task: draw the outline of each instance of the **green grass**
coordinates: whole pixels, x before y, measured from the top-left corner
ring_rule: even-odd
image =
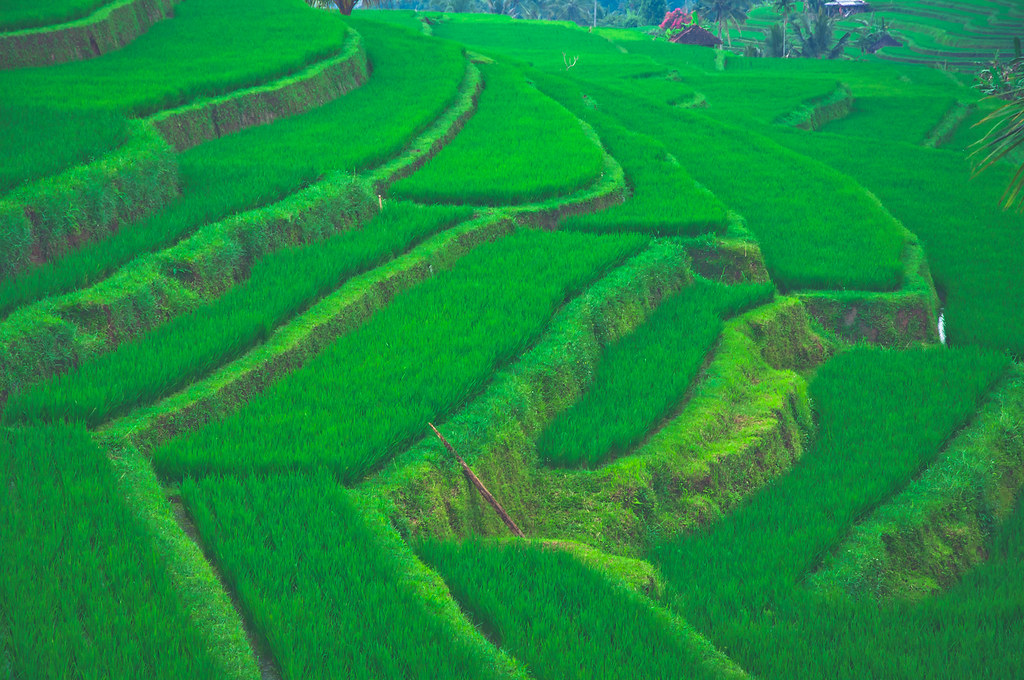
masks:
[[[955,99],[947,97],[869,97],[856,99],[851,112],[847,118],[831,122],[821,130],[829,133],[870,138],[880,145],[892,141],[920,145],[955,103]]]
[[[119,345],[114,351],[99,356],[64,374],[34,385],[11,397],[2,416],[8,422],[63,419],[96,425],[136,407],[150,403],[203,376],[267,338],[276,327],[352,277],[398,255],[426,237],[456,222],[465,212],[450,208],[390,203],[374,220],[358,230],[338,234],[322,242],[275,252],[258,261],[247,280],[211,303],[158,327],[155,331]]]
[[[537,680],[600,678],[712,678],[743,677],[742,673],[720,656],[689,627],[656,608],[642,594],[587,567],[567,552],[520,541],[493,543],[470,539],[461,543],[423,542],[416,547],[419,554],[443,576],[454,596],[474,621],[505,649],[524,662]]]
[[[341,50],[347,27],[335,13],[313,11],[300,0],[256,0],[226,5],[216,0],[189,0],[176,6],[173,19],[159,22],[126,47],[96,59],[47,67],[0,72],[0,92],[20,105],[53,106],[54,102],[66,102],[77,106],[110,110],[133,116],[145,115],[201,97],[223,93],[275,79]],[[22,132],[37,137],[43,129],[33,126]]]
[[[644,324],[608,348],[598,367],[594,380],[581,400],[555,418],[537,443],[538,457],[550,463],[566,466],[593,466],[627,453],[642,440],[646,433],[679,404],[721,332],[723,319],[770,298],[773,291],[771,284],[731,286],[700,280],[666,299]]]
[[[275,383],[238,412],[183,439],[167,443],[153,454],[158,469],[171,476],[215,470],[265,470],[328,465],[346,482],[356,481],[424,433],[427,421],[443,420],[486,384],[494,370],[523,351],[539,336],[558,307],[611,267],[641,248],[647,239],[637,236],[598,237],[571,233],[547,233],[522,230],[515,235],[480,247],[460,260],[455,267],[402,294],[355,332],[343,337],[286,379]]]
[[[811,384],[811,396],[817,410],[819,435],[813,446],[791,473],[769,486],[738,511],[694,535],[673,541],[656,552],[669,586],[671,606],[751,673],[763,678],[878,677],[896,673],[910,677],[1012,677],[1013,656],[987,656],[959,645],[965,630],[959,623],[974,610],[968,603],[952,621],[931,616],[927,608],[880,609],[875,603],[820,598],[800,583],[846,535],[852,524],[897,492],[936,457],[952,432],[972,415],[984,391],[1006,367],[1006,358],[972,349],[955,351],[942,348],[897,352],[863,348],[840,355],[820,368]],[[987,631],[969,632],[966,639],[1008,635],[1004,618]],[[960,660],[972,658],[968,673]]]
[[[570,216],[563,223],[561,228],[600,233],[634,231],[663,236],[692,236],[712,232],[724,232],[727,222],[726,208],[711,192],[698,185],[660,143],[648,136],[635,133],[612,122],[597,123],[600,135],[610,152],[622,165],[632,192],[624,203],[595,213]]]
[[[128,137],[127,121],[121,116],[112,112],[42,107],[23,107],[11,105],[6,99],[0,103],[0,127],[8,132],[0,136],[0,156],[4,161],[0,168],[0,194],[6,193],[20,184],[54,174],[71,166],[90,162],[124,143]],[[30,132],[33,128],[45,130],[46,134],[37,135]]]
[[[396,183],[392,189],[394,196],[420,201],[486,205],[504,205],[540,201],[580,190],[595,181],[602,170],[603,158],[599,147],[587,137],[578,120],[570,113],[525,82],[521,74],[511,68],[492,64],[481,66],[485,84],[476,112],[457,137],[413,175]]]
[[[86,16],[106,4],[110,4],[113,0],[57,0],[41,3],[37,0],[6,0],[0,12],[0,32],[8,32],[46,26],[65,22]]]
[[[623,90],[588,84],[587,91],[599,104],[603,112],[659,140],[689,173],[728,206],[742,213],[750,230],[757,236],[774,282],[783,290],[804,289],[846,289],[885,290],[895,288],[901,282],[904,235],[900,225],[852,179],[808,157],[792,153],[761,135],[713,120],[705,115],[676,109],[629,95]],[[565,96],[564,89],[544,88],[553,97]]]
[[[292,475],[240,480],[228,477],[184,481],[183,495],[201,533],[285,678],[495,678],[512,676],[513,665],[466,624],[391,527],[381,517],[360,506],[356,498],[323,472],[314,476]]]
[[[3,556],[4,577],[0,581],[0,668],[14,678],[216,677],[219,673],[175,588],[167,566],[159,558],[140,518],[127,507],[107,458],[81,427],[0,429],[0,552]]]
[[[822,133],[807,135],[794,132],[776,135],[779,141],[797,150],[829,155],[830,161],[876,193],[894,215],[923,242],[932,274],[944,303],[947,338],[953,345],[979,345],[1024,356],[1024,319],[1017,301],[1024,255],[1020,248],[1020,215],[1002,211],[999,202],[1009,171],[998,167],[972,178],[969,162],[959,153],[899,144],[880,147],[863,138],[848,138]]]
[[[29,270],[17,278],[0,282],[0,316],[30,301],[92,285],[139,255],[167,247],[203,225],[249,209],[272,203],[334,171],[362,171],[399,153],[410,139],[423,130],[452,103],[465,69],[460,47],[428,40],[397,29],[355,19],[375,68],[368,83],[335,101],[308,113],[247,130],[194,147],[178,156],[183,194],[163,211],[100,242],[89,244],[57,261]],[[383,118],[378,111],[387,109],[392,115]]]

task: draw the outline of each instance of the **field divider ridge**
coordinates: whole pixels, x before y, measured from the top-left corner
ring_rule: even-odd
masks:
[[[796,109],[778,118],[775,122],[782,125],[786,125],[810,131],[817,131],[832,121],[844,118],[850,114],[854,105],[854,99],[850,87],[845,83],[837,82],[834,90],[827,95],[806,101]]]
[[[987,558],[988,540],[1001,522],[1009,518],[1024,481],[1024,369],[1017,363],[989,392],[973,420],[954,436],[932,464],[900,491],[852,527],[846,538],[826,560],[820,569],[809,575],[806,585],[817,590],[885,601],[896,600],[911,601],[929,597],[955,584],[962,576]]]
[[[215,297],[247,276],[252,263],[263,255],[286,246],[312,242],[362,223],[377,213],[378,203],[363,180],[338,173],[269,206],[242,213],[205,227],[169,249],[137,258],[108,278],[88,288],[32,304],[11,314],[0,326],[0,400],[27,384],[61,373],[96,354],[111,350],[123,341],[136,336]]]
[[[923,247],[917,236],[904,228],[906,239],[901,259],[904,266],[902,282],[897,290],[889,292],[876,292],[845,290],[835,291],[796,291],[792,294],[801,299],[810,314],[825,328],[836,333],[849,342],[865,341],[887,347],[904,348],[920,343],[938,343],[938,317],[940,302]],[[876,196],[864,189],[873,200],[878,201]]]
[[[7,69],[45,66],[67,62],[91,59],[126,46],[148,30],[155,23],[173,16],[173,7],[184,0],[116,0],[96,10],[88,17],[61,24],[0,34],[0,69]]]
[[[125,143],[93,162],[72,167],[58,174],[23,185],[0,198],[0,278],[11,277],[39,262],[54,258],[84,242],[96,240],[158,210],[179,193],[178,165],[173,150],[150,125],[132,120],[128,126],[129,135]]]
[[[375,215],[380,205],[380,190],[393,176],[434,153],[474,110],[476,94],[482,81],[478,68],[467,61],[467,73],[454,103],[396,158],[367,173],[368,180],[336,173],[279,201],[208,225],[163,251],[141,255],[105,279],[85,289],[35,302],[18,310],[0,323],[0,408],[8,395],[27,384],[55,375],[192,308],[228,288],[240,277],[245,276],[251,263],[261,255],[288,244],[311,241],[350,227]]]
[[[402,291],[439,272],[450,268],[463,256],[482,243],[495,240],[511,232],[515,225],[502,215],[487,215],[469,221],[439,234],[405,254],[371,271],[353,278],[298,316],[275,330],[268,340],[212,374],[154,405],[139,409],[98,429],[97,436],[107,442],[129,440],[143,452],[148,452],[161,443],[233,412],[272,382],[294,371],[333,340],[353,330]]]
[[[576,400],[590,380],[604,345],[613,342],[644,322],[664,297],[692,283],[688,257],[682,244],[674,240],[659,240],[603,277],[566,305],[553,318],[547,330],[533,346],[493,378],[484,391],[438,427],[528,535],[533,533],[536,525],[530,505],[537,500],[534,493],[536,462],[533,441],[554,415]],[[390,499],[392,521],[408,535],[423,533],[436,538],[453,537],[470,530],[487,535],[504,535],[505,525],[482,502],[432,433],[397,456],[355,488],[365,493]]]
[[[543,535],[569,538],[635,556],[643,555],[652,536],[667,538],[690,531],[717,518],[789,468],[804,455],[804,444],[814,429],[805,379],[796,371],[811,370],[829,356],[832,348],[812,331],[806,311],[798,300],[784,297],[727,321],[720,337],[705,359],[704,367],[673,413],[654,426],[638,447],[595,470],[545,469],[539,477],[539,497],[558,500],[549,504],[550,520]],[[596,512],[579,513],[579,507],[601,508]]]
[[[142,521],[153,540],[153,546],[166,564],[177,589],[211,654],[221,666],[224,678],[231,680],[260,680],[261,676],[240,615],[211,565],[196,542],[186,533],[148,460],[132,447],[117,443],[98,441],[108,457],[127,505]]]
[[[956,101],[943,115],[939,122],[928,133],[922,142],[923,146],[930,148],[937,148],[946,144],[952,137],[958,129],[977,108],[977,103],[973,102]]]
[[[378,196],[386,196],[388,187],[392,184],[416,171],[457,135],[476,110],[478,99],[484,85],[480,69],[467,59],[465,74],[452,105],[433,123],[422,133],[408,144],[398,156],[372,170],[367,176]]]
[[[350,27],[346,33],[346,40],[339,54],[310,65],[298,72],[274,81],[211,98],[204,98],[176,108],[159,112],[145,119],[158,130],[165,140],[179,151],[251,127],[269,123],[277,119],[305,112],[334,100],[365,83],[371,74],[364,43],[359,33]]]

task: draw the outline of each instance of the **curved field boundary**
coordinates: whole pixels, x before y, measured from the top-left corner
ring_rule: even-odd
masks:
[[[565,537],[620,550],[624,544],[638,555],[645,553],[648,526],[656,526],[663,537],[690,531],[727,511],[799,460],[813,428],[806,381],[793,371],[813,368],[828,356],[830,349],[809,329],[808,316],[798,300],[782,298],[727,322],[716,347],[709,353],[705,366],[674,415],[657,425],[635,451],[593,472],[545,470],[538,485],[541,497],[560,499],[560,506],[543,529],[544,535]],[[578,517],[574,508],[598,506],[602,510]]]
[[[664,295],[688,283],[687,257],[678,241],[662,241],[614,272],[565,309],[539,344],[494,381],[484,394],[440,428],[528,534],[581,541],[618,554],[642,554],[647,536],[644,527],[667,521],[672,530],[702,519],[700,512],[681,513],[711,496],[674,484],[667,474],[683,479],[688,470],[686,456],[671,447],[681,445],[675,438],[651,439],[643,453],[623,458],[597,471],[573,472],[540,467],[533,442],[557,413],[570,405],[588,387],[603,346],[639,326]],[[738,348],[718,355],[712,365],[716,378],[702,381],[693,407],[683,414],[686,429],[700,425],[706,438],[692,443],[699,452],[708,444],[724,455],[736,453],[737,469],[763,464],[765,480],[789,466],[800,453],[801,436],[811,424],[803,380],[790,371],[777,371],[770,364],[813,366],[828,352],[810,331],[801,304],[790,299],[730,323]],[[504,535],[504,525],[478,501],[448,456],[431,436],[402,455],[394,465],[360,487],[365,494],[390,499],[393,522],[408,533],[453,538],[468,533]],[[737,497],[736,489],[723,488],[712,500],[723,505]],[[736,484],[747,489],[747,482],[737,473]],[[753,391],[759,398],[748,402]]]
[[[486,389],[445,423],[437,426],[528,535],[537,535],[532,505],[538,498],[534,479],[537,462],[532,442],[551,418],[574,401],[590,381],[604,345],[624,336],[648,317],[664,296],[689,284],[692,279],[685,250],[677,240],[658,241],[602,278],[558,312],[537,344],[492,378]],[[453,538],[463,534],[506,535],[507,528],[489,508],[481,507],[476,493],[438,441],[431,435],[398,456],[390,465],[359,487],[366,496],[389,500],[393,523],[406,533],[428,535],[434,538]]]
[[[140,409],[99,429],[97,437],[107,442],[127,440],[146,453],[165,441],[232,413],[272,382],[294,371],[335,339],[355,329],[377,310],[386,306],[396,295],[441,271],[450,268],[464,255],[481,243],[495,240],[511,232],[514,226],[509,219],[498,216],[485,216],[439,234],[406,254],[372,271],[354,278],[297,317],[277,329],[266,342],[202,380],[150,407]]]
[[[986,546],[994,525],[1008,518],[1024,482],[1024,372],[1018,364],[990,392],[972,423],[963,429],[924,473],[853,529],[832,560],[807,583],[815,589],[881,599],[915,600],[927,597],[956,583],[962,575],[986,559]]]
[[[363,84],[369,76],[369,67],[362,37],[354,30],[349,28],[345,45],[339,55],[315,64],[293,75],[259,86],[233,92],[223,96],[200,100],[181,107],[161,112],[147,119],[158,129],[165,140],[180,151],[246,128],[269,123],[276,119],[301,113],[323,105],[340,97]]]
[[[99,442],[105,449],[115,473],[115,477],[128,505],[142,521],[153,538],[153,548],[167,565],[178,592],[208,649],[223,670],[221,677],[231,680],[259,680],[261,676],[247,638],[243,620],[218,578],[215,570],[198,545],[185,533],[165,492],[148,461],[133,448],[119,443]]]
[[[390,161],[381,165],[367,175],[377,194],[381,196],[386,195],[388,187],[395,182],[413,173],[437,153],[460,132],[465,123],[475,112],[478,98],[483,86],[483,80],[480,70],[474,63],[467,61],[466,72],[453,104],[429,127],[415,139],[411,141],[399,155]]]
[[[33,29],[0,35],[0,69],[42,66],[94,58],[125,46],[147,31],[153,24],[172,15],[174,6],[184,0],[119,0],[103,7],[88,17],[79,20],[42,29]]]
[[[916,235],[905,229],[906,239],[902,259],[904,267],[903,282],[898,290],[891,292],[837,291],[799,291],[793,294],[803,301],[809,313],[823,326],[851,342],[866,341],[888,347],[905,348],[914,344],[938,342],[938,321],[939,299],[922,245]],[[864,189],[874,200],[879,201],[873,194]]]
[[[593,128],[585,122],[580,121],[586,135],[600,148],[604,158],[601,176],[589,187],[570,195],[551,199],[546,201],[515,206],[468,206],[480,211],[497,211],[513,217],[522,225],[551,229],[555,228],[560,220],[570,215],[596,211],[625,200],[628,192],[624,171],[620,164],[607,152]],[[402,168],[400,172],[390,176],[389,183],[415,170],[411,164]],[[423,157],[416,165],[422,164],[427,158]]]
[[[976,102],[955,102],[950,109],[945,112],[942,118],[923,140],[922,145],[929,148],[938,148],[948,142],[967,118],[976,110],[977,106]]]
[[[362,219],[375,212],[379,204],[366,180],[352,180],[338,174],[274,203],[204,227],[170,249],[143,255],[92,287],[34,303],[15,312],[0,324],[0,406],[9,394],[25,385],[66,371],[94,354],[104,352],[225,290],[246,273],[250,264],[259,255],[289,243],[311,240],[343,228],[349,219]],[[393,175],[433,154],[472,111],[480,72],[467,61],[467,75],[456,101],[430,128],[413,141],[399,157],[368,174],[375,187],[385,186]]]
[[[629,192],[624,170],[615,158],[609,154],[593,127],[584,121],[580,121],[586,136],[600,148],[604,160],[601,175],[591,186],[569,195],[552,199],[547,201],[504,208],[512,214],[520,224],[544,228],[555,228],[562,219],[571,215],[595,212],[624,201]]]
[[[339,174],[269,206],[234,216],[206,227],[169,249],[140,257],[92,287],[22,308],[0,325],[0,399],[24,385],[62,372],[93,355],[109,351],[125,340],[135,336],[220,294],[246,275],[252,262],[262,255],[288,245],[311,242],[369,219],[379,209],[365,182]]]
[[[779,118],[775,123],[812,131],[818,131],[829,122],[846,117],[853,110],[854,98],[848,85],[838,82],[832,93],[809,101],[805,103],[797,109]]]
[[[50,260],[87,241],[97,240],[127,224],[140,219],[160,208],[178,193],[178,167],[173,151],[148,124],[131,122],[128,142],[93,163],[74,167],[59,174],[25,185],[0,199],[0,278],[10,277],[34,264]]]

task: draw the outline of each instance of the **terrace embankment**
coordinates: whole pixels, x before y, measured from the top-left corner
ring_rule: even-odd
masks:
[[[1016,364],[989,394],[972,422],[952,440],[937,460],[903,490],[854,527],[842,545],[810,579],[809,586],[825,591],[843,592],[853,596],[883,599],[914,600],[928,597],[956,583],[962,575],[986,559],[989,540],[996,526],[1011,514],[1024,479],[1024,369]]]
[[[362,37],[350,27],[340,54],[310,66],[295,74],[260,86],[237,91],[220,97],[205,99],[177,108],[160,112],[148,119],[168,142],[180,151],[252,126],[267,124],[276,119],[304,112],[323,105],[362,85],[369,76],[370,70]]]
[[[659,533],[673,534],[715,517],[797,460],[812,427],[804,380],[790,368],[807,369],[824,359],[831,350],[811,331],[801,302],[788,297],[729,322],[706,373],[692,390],[686,409],[655,432],[635,453],[594,471],[550,470],[539,464],[534,443],[553,417],[573,403],[590,383],[604,346],[639,326],[663,297],[689,282],[689,260],[680,242],[663,240],[597,285],[585,296],[565,308],[547,336],[493,383],[489,390],[441,428],[528,535],[580,541],[612,554],[635,556]],[[363,491],[390,498],[392,520],[405,534],[453,537],[473,533],[501,535],[505,528],[430,438],[413,447],[391,467],[364,485]]]
[[[939,300],[922,245],[916,237],[908,232],[902,260],[904,264],[903,282],[898,290],[890,292],[833,291],[802,291],[795,294],[802,300],[810,314],[823,326],[850,342],[866,341],[888,347],[903,348],[919,343],[934,343],[938,341],[937,330]]]
[[[60,25],[0,34],[0,69],[44,66],[72,61],[90,59],[121,48],[135,40],[157,22],[173,15],[173,7],[183,0],[116,0],[102,7],[88,17]]]
[[[777,123],[813,131],[819,130],[830,122],[846,117],[853,110],[854,100],[850,87],[846,84],[839,82],[830,94],[807,101],[795,110],[780,118]]]
[[[365,182],[338,174],[270,206],[247,212],[208,226],[169,249],[150,255],[143,255],[111,277],[90,288],[43,301],[17,311],[0,325],[0,399],[29,383],[63,372],[93,355],[104,352],[133,337],[216,296],[246,276],[253,262],[264,254],[289,245],[310,242],[364,222],[378,210],[378,202]]]
[[[266,342],[202,380],[150,407],[137,410],[101,429],[98,436],[105,442],[130,441],[142,451],[148,452],[161,443],[233,412],[273,382],[294,371],[338,337],[352,331],[376,311],[387,305],[394,296],[427,278],[452,267],[462,256],[481,243],[500,238],[514,228],[510,219],[486,215],[454,228],[433,238],[390,263],[355,278],[276,331]]]
[[[57,175],[27,184],[0,199],[0,278],[11,277],[35,264],[50,261],[86,242],[95,241],[158,210],[178,194],[178,167],[172,148],[164,142],[152,127],[142,122],[132,122],[129,128],[129,137],[125,144],[94,162],[69,169]]]
[[[139,334],[219,294],[246,275],[255,258],[283,246],[311,241],[367,220],[380,206],[378,195],[393,181],[438,151],[473,112],[481,78],[475,66],[467,62],[466,75],[454,102],[428,129],[411,141],[398,156],[367,174],[367,180],[352,179],[340,174],[331,176],[276,203],[208,225],[175,246],[154,254],[142,255],[109,278],[92,287],[23,307],[0,324],[0,404],[8,395],[28,384],[60,373]],[[164,148],[170,148],[159,138],[155,140]]]
[[[930,130],[923,142],[923,147],[936,148],[945,145],[951,139],[958,129],[977,108],[977,103],[956,101],[944,114],[934,128]]]

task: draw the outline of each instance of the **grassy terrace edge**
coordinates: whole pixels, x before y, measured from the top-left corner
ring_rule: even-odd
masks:
[[[36,302],[15,312],[0,324],[0,406],[9,394],[27,384],[58,374],[92,355],[114,348],[117,344],[195,306],[201,296],[215,295],[247,270],[247,264],[257,254],[304,236],[329,233],[344,227],[347,213],[353,212],[366,218],[377,211],[378,197],[395,178],[414,169],[442,147],[473,112],[481,81],[479,70],[468,62],[466,74],[455,101],[429,128],[411,142],[397,157],[367,174],[368,180],[350,179],[340,172],[280,201],[207,226],[172,247],[158,253],[142,256],[90,288]]]
[[[142,121],[131,121],[129,125],[129,138],[123,145],[91,163],[70,168],[58,174],[23,185],[0,199],[0,279],[13,276],[29,267],[40,256],[53,258],[85,241],[94,241],[161,208],[179,192],[178,164],[172,148],[164,141],[153,127]]]
[[[1024,368],[1014,364],[1003,378],[991,388],[974,419],[949,443],[934,463],[893,498],[855,526],[841,546],[809,580],[808,586],[822,591],[883,600],[919,600],[935,594],[957,582],[961,576],[986,559],[991,537],[998,525],[1009,517],[1024,481]]]
[[[349,28],[346,33],[346,41],[339,54],[309,66],[295,74],[258,86],[235,91],[222,96],[204,99],[176,108],[160,112],[147,119],[158,129],[165,140],[180,151],[249,127],[270,123],[275,119],[301,113],[323,105],[362,85],[369,76],[370,70],[363,40],[356,30]]]
[[[486,215],[443,232],[406,254],[372,271],[356,277],[277,330],[266,342],[202,380],[150,407],[145,407],[98,429],[97,437],[108,443],[130,441],[144,453],[166,441],[235,410],[271,382],[293,371],[335,339],[357,327],[375,311],[387,305],[394,296],[442,270],[450,268],[462,256],[481,243],[499,238],[513,230],[511,219]]]
[[[156,22],[171,16],[174,6],[184,0],[118,0],[102,7],[89,16],[75,21],[48,27],[0,34],[0,69],[42,66],[94,58],[125,46],[147,31]]]
[[[862,340],[888,347],[904,348],[917,343],[934,343],[938,341],[938,329],[939,299],[922,244],[917,236],[905,229],[906,237],[902,259],[904,267],[903,282],[898,290],[890,292],[837,291],[800,291],[793,293],[803,301],[811,315],[824,327],[837,333],[847,341],[854,342]]]

